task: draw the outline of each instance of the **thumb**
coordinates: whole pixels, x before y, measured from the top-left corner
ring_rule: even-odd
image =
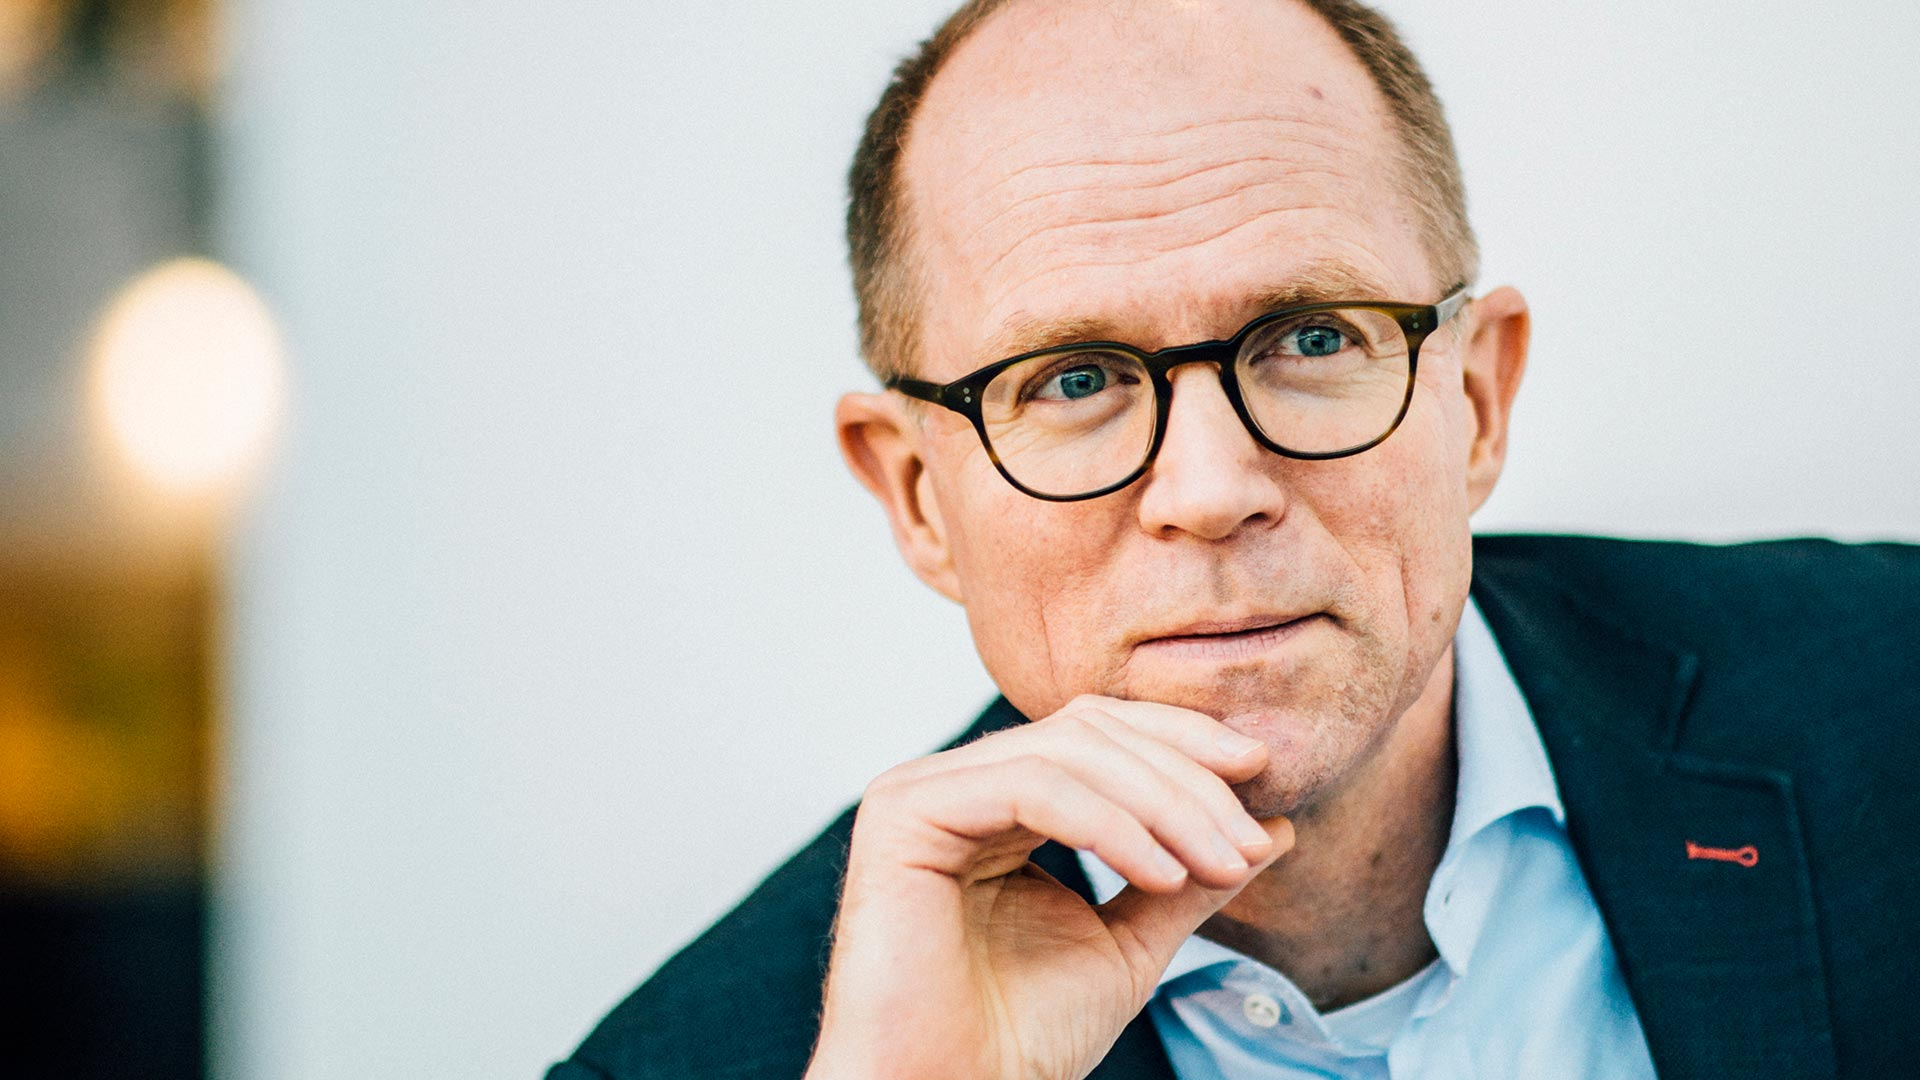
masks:
[[[1156,894],[1131,885],[1099,908],[1100,915],[1118,940],[1131,942],[1138,947],[1126,950],[1127,961],[1134,970],[1135,985],[1150,987],[1165,969],[1182,943],[1257,876],[1293,847],[1295,836],[1291,821],[1283,816],[1261,821],[1273,842],[1269,853],[1252,867],[1241,884],[1222,889],[1209,889],[1191,882],[1173,893]]]

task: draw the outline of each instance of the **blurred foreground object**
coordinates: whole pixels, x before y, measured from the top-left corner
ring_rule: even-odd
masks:
[[[0,1076],[191,1076],[200,1071],[203,1009],[204,850],[207,792],[209,580],[200,572],[121,576],[90,567],[0,562],[0,988]]]
[[[214,694],[221,530],[278,421],[281,389],[277,339],[260,300],[228,270],[182,254],[205,250],[212,234],[208,102],[215,75],[212,6],[204,0],[0,0],[0,1077],[135,1077],[171,1080],[205,1075],[207,855],[217,710]]]

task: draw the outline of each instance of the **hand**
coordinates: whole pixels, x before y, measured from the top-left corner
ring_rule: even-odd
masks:
[[[825,994],[822,1028],[808,1080],[871,1080],[878,1077],[1079,1080],[1090,1072],[1145,1003],[1180,943],[1294,842],[1287,819],[1256,822],[1228,787],[1257,775],[1266,764],[1267,748],[1198,712],[1154,703],[1083,696],[1049,717],[890,770],[869,785],[855,821]],[[1027,860],[1048,839],[1093,852],[1131,884],[1109,903],[1095,908]]]

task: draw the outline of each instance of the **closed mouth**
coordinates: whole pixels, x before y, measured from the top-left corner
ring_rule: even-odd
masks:
[[[1326,617],[1322,611],[1296,617],[1255,616],[1237,620],[1193,624],[1180,628],[1179,632],[1143,639],[1136,647],[1167,655],[1214,659],[1234,659],[1255,655],[1294,637]]]

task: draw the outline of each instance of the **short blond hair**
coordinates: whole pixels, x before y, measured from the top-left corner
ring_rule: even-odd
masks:
[[[934,77],[952,54],[988,17],[1015,0],[969,0],[898,66],[870,116],[850,169],[846,226],[862,352],[870,369],[882,378],[907,372],[917,339],[919,292],[909,268],[910,239],[898,166],[915,116]],[[1295,0],[1324,19],[1341,38],[1383,96],[1401,148],[1402,185],[1420,224],[1420,237],[1442,286],[1470,283],[1478,273],[1478,246],[1469,222],[1458,159],[1443,109],[1424,71],[1388,18],[1354,0]]]

